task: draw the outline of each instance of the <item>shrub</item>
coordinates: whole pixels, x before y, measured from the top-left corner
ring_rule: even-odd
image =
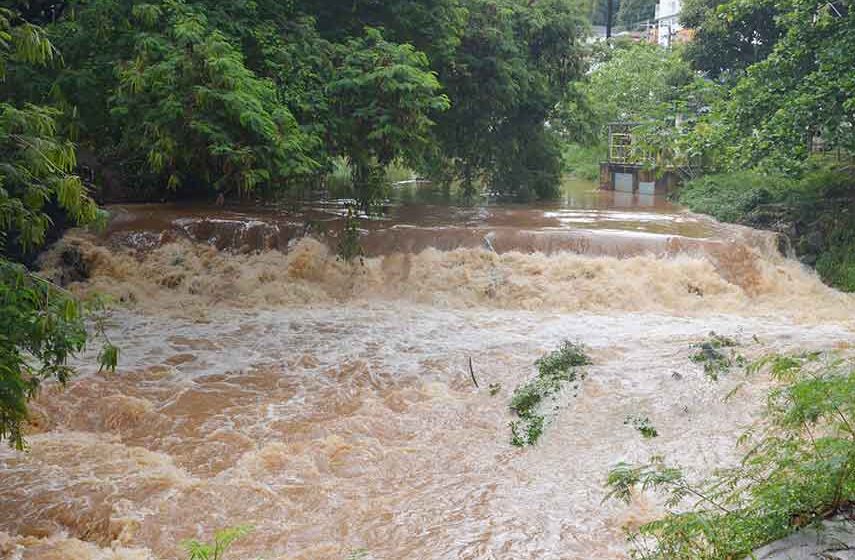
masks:
[[[594,182],[599,180],[600,170],[599,165],[601,160],[605,158],[607,148],[603,145],[585,146],[578,144],[571,144],[564,147],[562,155],[563,161],[564,171],[579,179]]]
[[[769,394],[764,422],[739,439],[750,448],[737,467],[719,471],[710,479],[695,485],[688,481],[679,468],[667,465],[662,457],[653,457],[648,465],[634,466],[622,463],[609,471],[607,497],[630,501],[635,490],[655,489],[667,495],[666,505],[672,509],[665,517],[645,525],[630,536],[634,549],[633,557],[649,560],[714,560],[744,557],[760,546],[785,536],[800,527],[826,517],[855,500],[855,363],[836,359],[821,360],[817,353],[798,356],[771,356],[751,365],[752,373],[766,367],[774,379],[783,384]],[[677,508],[690,498],[695,502],[688,510]]]
[[[740,172],[709,175],[689,181],[679,193],[679,202],[693,211],[708,214],[721,221],[732,222],[742,221],[748,213],[759,205],[780,200],[782,195],[793,188],[792,181],[781,176],[767,175],[751,171],[740,171]]]

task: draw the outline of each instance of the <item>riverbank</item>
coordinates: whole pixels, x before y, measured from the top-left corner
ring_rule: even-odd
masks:
[[[812,172],[797,180],[782,176],[767,175],[751,172],[740,172],[705,176],[687,183],[676,196],[679,203],[696,212],[710,215],[721,221],[742,224],[753,228],[774,231],[786,237],[788,247],[801,262],[816,269],[824,282],[838,289],[849,292],[855,291],[855,178],[847,172],[824,169]]]

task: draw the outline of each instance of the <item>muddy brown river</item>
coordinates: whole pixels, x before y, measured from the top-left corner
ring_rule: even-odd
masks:
[[[114,219],[104,233],[73,232],[44,260],[45,274],[54,273],[63,247],[76,246],[90,267],[91,279],[70,286],[80,294],[98,292],[114,302],[107,333],[122,350],[116,374],[97,374],[93,350],[79,361],[80,373],[64,390],[49,385],[36,403],[27,453],[0,447],[0,558],[20,560],[168,560],[185,558],[182,540],[208,539],[215,530],[248,523],[255,528],[226,558],[281,560],[344,560],[356,551],[375,560],[434,559],[552,560],[628,558],[624,532],[664,512],[656,496],[639,494],[630,505],[602,501],[608,467],[661,454],[699,478],[739,458],[738,434],[757,420],[770,380],[735,370],[712,382],[689,358],[693,345],[712,331],[739,339],[739,351],[750,359],[772,351],[843,349],[852,344],[854,299],[823,286],[812,272],[782,255],[775,236],[693,215],[656,198],[596,192],[591,185],[573,183],[560,202],[543,206],[487,203],[465,206],[401,193],[382,216],[360,220],[367,257],[352,265],[334,257],[344,208],[334,201],[297,210],[193,205],[129,205],[110,208]],[[566,391],[549,404],[548,425],[538,445],[520,450],[510,445],[508,401],[514,388],[535,375],[534,360],[567,339],[584,343],[593,361],[578,391]],[[646,440],[623,422],[630,415],[648,416],[660,436]],[[473,386],[467,364],[471,356],[480,389]]]

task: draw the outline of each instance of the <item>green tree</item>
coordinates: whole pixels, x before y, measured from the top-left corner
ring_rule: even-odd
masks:
[[[820,135],[828,146],[852,152],[855,148],[855,96],[851,68],[855,67],[855,11],[833,3],[802,0],[775,0],[771,5],[778,14],[776,21],[781,34],[766,58],[749,66],[724,99],[714,109],[698,130],[703,142],[709,146],[720,167],[749,167],[759,165],[790,172],[800,172],[809,162],[809,142],[814,135]],[[739,18],[745,3],[732,2],[718,8],[723,13]]]
[[[459,45],[468,13],[465,3],[460,0],[360,0],[356,2],[349,0],[307,0],[301,3],[305,11],[316,18],[320,33],[326,38],[339,42],[362,34],[365,27],[382,29],[384,37],[391,42],[412,44],[418,50],[427,54],[436,69],[452,58]]]
[[[560,170],[560,157],[554,132],[546,123],[554,115],[571,82],[581,76],[582,42],[587,31],[586,24],[577,4],[568,0],[549,0],[526,4],[505,0],[466,0],[469,17],[461,43],[451,64],[440,71],[440,77],[452,102],[451,110],[437,117],[438,157],[432,163],[434,175],[448,180],[459,180],[466,192],[472,193],[480,181],[495,191],[520,196],[552,197],[556,194]]]
[[[73,372],[66,361],[85,346],[86,336],[81,305],[73,297],[18,265],[0,257],[0,439],[6,439],[17,448],[24,448],[23,429],[28,414],[27,403],[37,392],[41,382],[51,379],[64,383]],[[98,217],[98,211],[78,176],[74,175],[75,153],[73,144],[57,135],[56,110],[34,105],[17,106],[0,99],[0,236],[6,242],[25,248],[41,245],[52,222],[45,205],[55,204],[79,224],[91,223]],[[56,57],[56,52],[40,28],[25,21],[15,12],[0,8],[0,79],[28,64],[44,64]],[[117,356],[116,348],[108,345],[102,353],[102,365],[115,368]]]
[[[693,80],[691,68],[683,60],[678,51],[663,49],[655,45],[628,43],[617,46],[605,61],[595,65],[587,80],[580,86],[581,92],[589,105],[595,121],[600,129],[611,121],[638,121],[643,122],[660,119],[673,113],[673,107],[681,99],[683,88]]]
[[[132,154],[145,155],[148,170],[176,189],[187,183],[192,188],[212,186],[217,191],[246,193],[261,185],[281,185],[286,179],[310,173],[314,163],[302,154],[303,134],[292,115],[282,103],[272,82],[259,78],[245,66],[242,55],[221,32],[210,29],[206,15],[177,0],[168,0],[160,4],[136,4],[131,18],[143,30],[134,37],[135,58],[117,63],[120,84],[112,102],[111,114],[122,122],[122,146]]]
[[[72,173],[76,163],[74,145],[57,134],[57,109],[30,104],[18,105],[0,99],[0,233],[7,243],[16,244],[27,250],[43,243],[51,222],[45,206],[55,202],[76,221],[83,223],[93,221],[97,215],[97,207],[88,196],[80,178]],[[0,9],[0,80],[6,80],[7,70],[14,73],[27,64],[46,64],[58,56],[40,28],[22,20],[12,11]]]
[[[64,109],[58,125],[79,143],[81,159],[106,183],[118,183],[159,196],[170,187],[179,197],[206,190],[243,191],[258,187],[280,190],[313,182],[332,169],[332,156],[345,155],[355,162],[361,197],[377,195],[378,189],[365,186],[377,181],[388,157],[401,157],[432,176],[461,181],[470,189],[483,183],[507,193],[554,194],[560,171],[553,129],[548,125],[571,82],[581,76],[581,54],[586,33],[585,9],[575,0],[406,0],[221,2],[213,0],[68,0],[64,2],[33,0],[23,3],[28,15],[44,23],[65,57],[63,67],[23,72],[2,89],[18,99],[52,104]],[[383,101],[370,108],[369,88],[380,87]],[[393,60],[394,73],[409,65],[410,70],[383,78],[387,59]],[[353,117],[362,110],[377,113],[364,121]],[[375,29],[381,40],[366,37],[365,28]],[[451,101],[451,111],[440,97],[444,92]]]
[[[444,111],[450,106],[447,97],[439,93],[440,86],[435,74],[430,71],[427,56],[410,45],[387,42],[379,30],[366,27],[364,36],[351,39],[340,46],[336,58],[336,77],[329,85],[330,102],[334,112],[331,126],[338,152],[348,158],[359,203],[365,207],[378,197],[383,170],[398,157],[406,158],[424,147],[428,141],[428,131],[433,123],[429,113]]]
[[[779,5],[775,0],[761,0],[750,2],[734,2],[727,0],[685,0],[680,17],[683,25],[694,30],[693,40],[685,47],[685,56],[696,69],[704,72],[712,79],[735,80],[751,65],[766,58],[771,52],[781,33],[777,20]]]

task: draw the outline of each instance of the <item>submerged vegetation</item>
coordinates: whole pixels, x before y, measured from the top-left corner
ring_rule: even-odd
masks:
[[[510,408],[520,418],[510,423],[512,437],[511,442],[514,446],[521,447],[535,444],[543,433],[546,419],[543,409],[543,401],[562,390],[567,383],[574,383],[573,388],[578,390],[578,383],[584,379],[585,374],[577,368],[591,363],[582,346],[566,340],[560,348],[541,357],[535,363],[538,372],[536,378],[520,386],[514,391],[510,403]]]
[[[745,358],[734,350],[739,345],[735,339],[711,332],[707,340],[693,346],[698,350],[690,356],[690,361],[703,365],[705,375],[713,381],[717,381],[720,375],[725,373],[735,366],[744,366],[746,362]]]
[[[658,431],[647,417],[634,416],[630,415],[625,419],[624,424],[631,426],[635,429],[646,439],[658,437]]]
[[[766,370],[780,385],[768,395],[764,420],[741,437],[739,444],[748,450],[737,466],[718,470],[710,480],[692,482],[678,467],[668,465],[663,457],[653,457],[647,465],[618,464],[608,475],[608,497],[630,502],[636,491],[655,490],[664,493],[670,511],[664,518],[647,524],[631,535],[635,557],[647,560],[716,560],[744,557],[760,546],[827,517],[855,501],[855,383],[855,364],[850,360],[815,354],[796,356],[774,355],[752,364],[751,373]]]

